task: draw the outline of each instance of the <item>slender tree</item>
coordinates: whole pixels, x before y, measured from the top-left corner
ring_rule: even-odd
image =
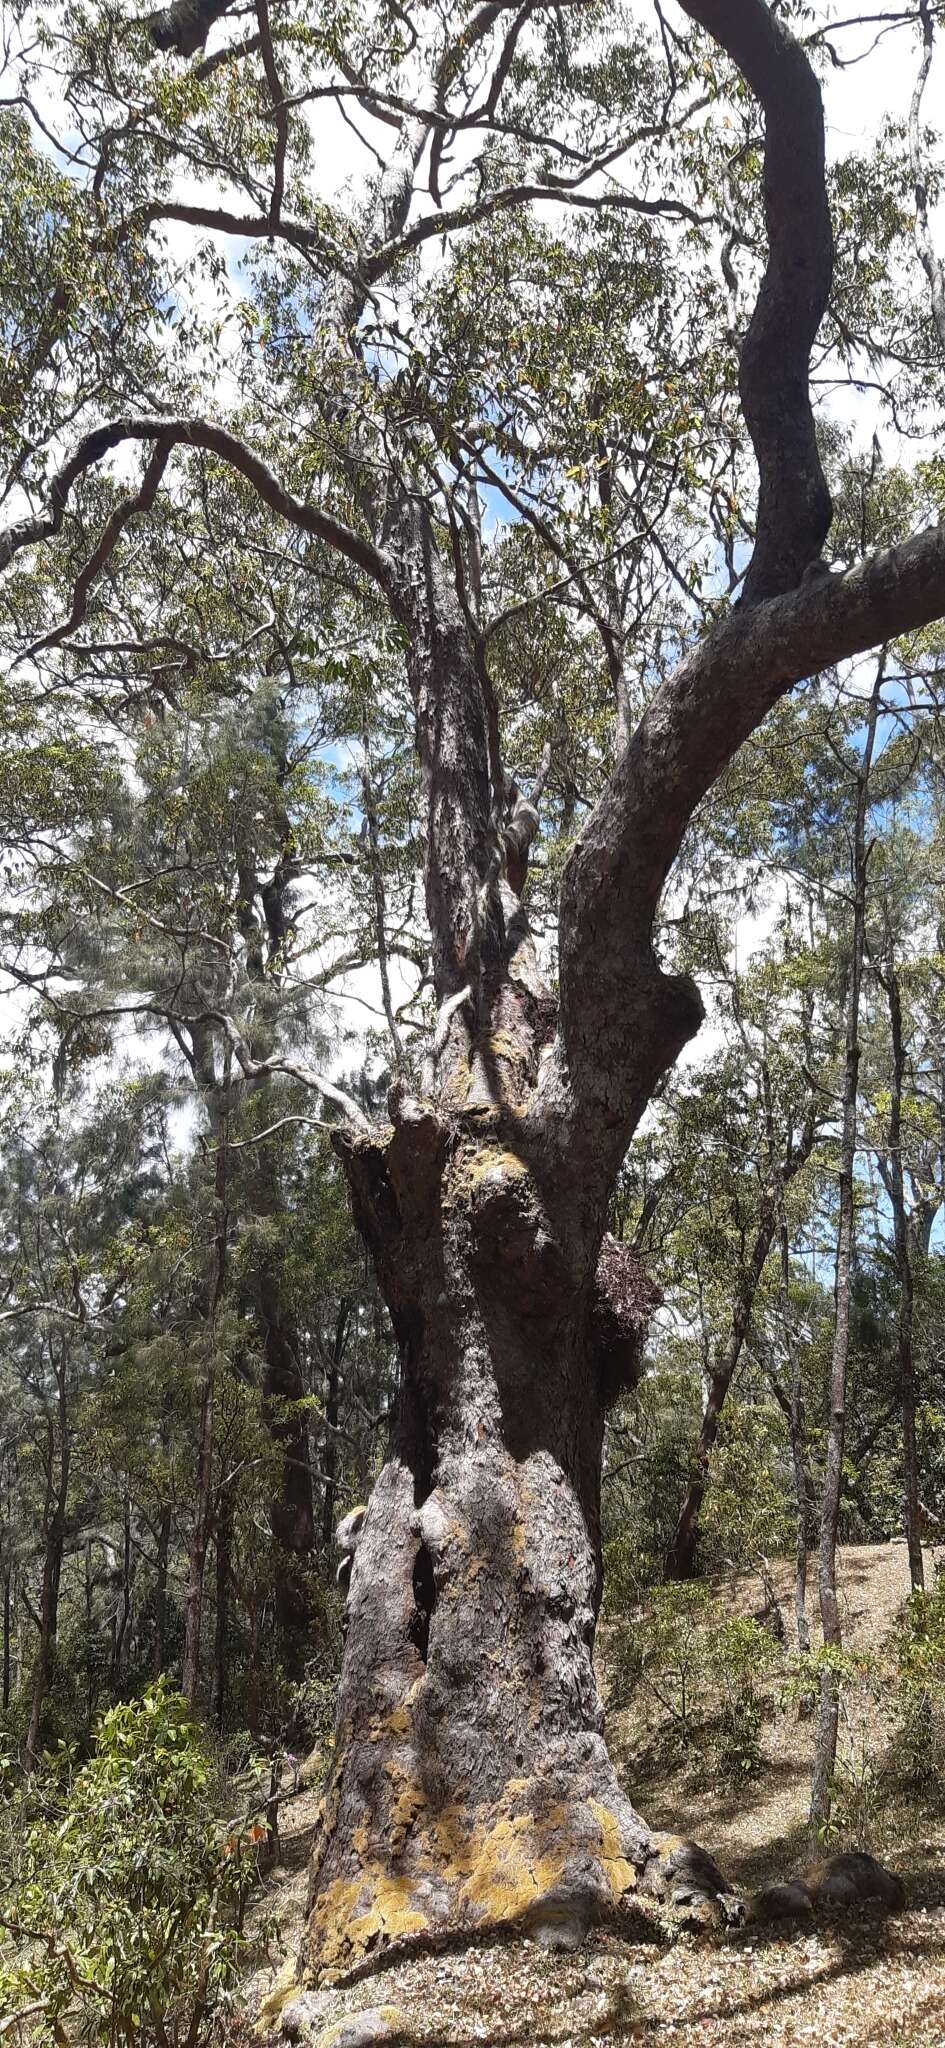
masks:
[[[855,1247],[855,1174],[859,1101],[860,1007],[867,920],[867,869],[871,848],[867,841],[871,769],[879,716],[886,652],[877,663],[870,699],[864,741],[854,774],[855,800],[850,862],[852,919],[845,1013],[845,1038],[837,1183],[838,1199],[835,1281],[835,1322],[829,1382],[829,1415],[818,1555],[818,1590],[824,1649],[830,1653],[842,1649],[842,1630],[836,1572],[846,1423],[852,1270]],[[839,1721],[839,1677],[834,1663],[825,1662],[820,1678],[817,1727],[811,1791],[810,1827],[819,1831],[829,1814],[831,1781],[835,1767]]]

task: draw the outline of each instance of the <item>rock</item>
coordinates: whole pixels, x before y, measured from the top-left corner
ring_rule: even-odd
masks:
[[[317,2048],[374,2048],[374,2044],[389,2042],[407,2042],[410,2038],[410,2027],[406,2016],[396,2007],[385,2006],[367,2009],[331,2026],[319,2037]]]
[[[846,1905],[878,1900],[890,1910],[898,1910],[905,1903],[905,1888],[900,1877],[880,1864],[874,1857],[861,1852],[849,1852],[839,1854],[817,1865],[806,1874],[805,1883],[815,1900]]]
[[[572,1952],[579,1948],[586,1937],[593,1917],[591,1903],[587,1897],[576,1891],[571,1896],[563,1892],[547,1895],[525,1914],[523,1921],[523,1929],[531,1939],[546,1949]]]
[[[256,2034],[265,2035],[280,2023],[280,2017],[296,1989],[296,1967],[294,1958],[289,1958],[283,1965],[266,1997],[260,2006],[255,2028]]]
[[[284,2010],[281,2031],[290,2041],[314,2043],[314,2048],[375,2048],[375,2044],[390,2043],[407,2043],[412,2038],[410,2024],[405,2014],[393,2006],[367,2008],[332,2023],[315,2034],[317,2002],[303,1994]]]
[[[750,1916],[753,1921],[768,1923],[796,1919],[811,1915],[813,1911],[813,1899],[807,1884],[800,1880],[790,1882],[773,1884],[761,1890],[750,1903]]]
[[[732,1890],[712,1857],[700,1845],[676,1836],[667,1835],[657,1839],[657,1853],[646,1866],[645,1887],[677,1906],[704,1900],[714,1900]]]
[[[324,2018],[324,2012],[314,1998],[303,1992],[298,1992],[281,2010],[280,2031],[284,2038],[291,2042],[311,2042],[316,2036],[316,2030],[321,2028]]]
[[[679,1904],[675,1917],[675,1923],[684,1931],[699,1933],[716,1932],[726,1924],[721,1901],[718,1897],[699,1896]]]

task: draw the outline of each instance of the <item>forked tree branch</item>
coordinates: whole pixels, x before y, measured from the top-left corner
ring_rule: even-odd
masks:
[[[47,511],[22,518],[0,533],[0,571],[24,548],[60,533],[71,492],[78,479],[124,442],[160,443],[167,451],[176,444],[213,452],[248,481],[265,504],[297,528],[337,550],[385,589],[389,588],[391,566],[386,556],[366,536],[287,491],[260,456],[226,429],[204,419],[142,416],[119,419],[88,432],[52,481]]]

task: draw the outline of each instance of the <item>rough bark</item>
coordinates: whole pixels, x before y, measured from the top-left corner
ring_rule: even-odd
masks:
[[[347,1647],[339,1701],[335,1760],[313,1866],[306,1968],[338,1973],[401,1938],[507,1920],[547,1935],[571,1938],[627,1900],[659,1858],[657,1845],[622,1793],[608,1759],[591,1657],[600,1586],[599,1483],[603,1421],[607,1406],[633,1378],[649,1289],[635,1267],[608,1246],[603,1287],[584,1279],[585,1248],[563,1237],[542,1195],[542,1163],[522,1140],[512,1099],[486,1115],[470,1100],[485,1045],[473,1048],[465,1101],[449,1114],[393,1091],[391,1127],[371,1137],[339,1139],[359,1225],[371,1247],[402,1350],[403,1387],[391,1456],[374,1489],[355,1551],[347,1605]],[[534,1039],[509,1027],[509,988],[503,991],[507,1061],[534,1059]]]

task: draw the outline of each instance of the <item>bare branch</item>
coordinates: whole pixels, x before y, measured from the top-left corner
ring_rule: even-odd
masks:
[[[922,104],[932,60],[934,35],[929,0],[919,0],[923,45],[923,53],[910,107],[909,126],[909,145],[916,206],[915,237],[917,252],[929,284],[934,324],[941,344],[945,350],[945,269],[934,247],[929,221],[928,194],[922,150],[920,121]]]
[[[72,608],[68,618],[32,645],[21,658],[26,659],[61,643],[84,622],[89,594],[97,576],[113,552],[122,532],[136,514],[151,509],[171,451],[172,441],[161,437],[148,463],[139,489],[123,500],[113,511],[95,548],[78,575],[74,588]]]
[[[808,564],[819,556],[831,522],[832,507],[817,448],[809,390],[810,352],[827,304],[832,275],[833,239],[826,194],[823,112],[819,85],[804,51],[763,0],[681,0],[687,14],[709,31],[734,61],[765,110],[764,197],[769,256],[754,312],[741,349],[739,390],[759,469],[759,494],[755,548],[743,588],[746,603],[794,589]]]
[[[256,0],[256,9],[264,71],[273,105],[273,115],[276,131],[276,144],[269,218],[270,233],[275,234],[280,221],[285,179],[285,167],[288,142],[288,120],[282,85],[278,75],[273,48],[268,0]]]
[[[320,1093],[326,1100],[335,1104],[355,1126],[364,1131],[370,1128],[369,1120],[353,1097],[303,1062],[277,1055],[258,1060],[253,1059],[246,1041],[232,1017],[224,1012],[209,1010],[202,1014],[201,1021],[213,1022],[221,1029],[245,1078],[253,1080],[281,1073]]]
[[[340,552],[386,589],[389,585],[390,565],[385,555],[365,536],[288,492],[260,456],[225,428],[199,418],[158,417],[121,418],[88,433],[54,479],[50,489],[48,511],[19,520],[0,533],[0,569],[6,567],[20,549],[56,535],[61,529],[70,493],[78,478],[115,448],[128,441],[155,442],[199,448],[216,455],[248,480],[264,503],[288,522]]]

